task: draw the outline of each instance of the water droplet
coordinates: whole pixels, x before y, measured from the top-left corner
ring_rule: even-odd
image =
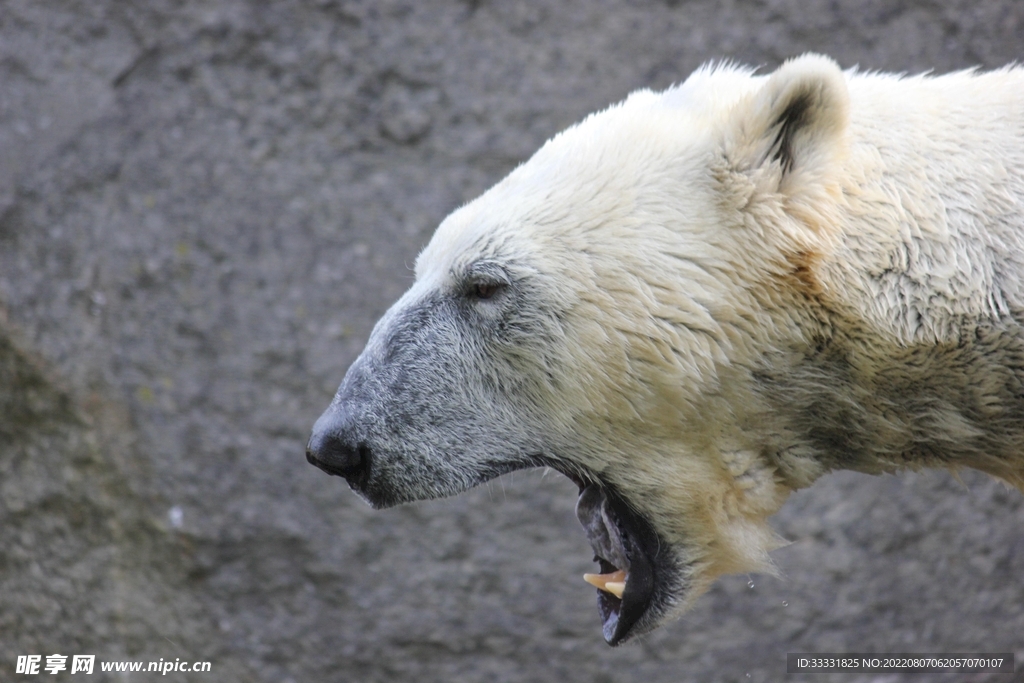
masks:
[[[749,679],[750,677],[751,679],[751,674],[746,672],[745,677]]]
[[[755,587],[755,582],[754,584],[753,580],[748,580],[747,584],[749,589],[754,589]]]
[[[786,600],[782,601],[782,606],[784,607],[788,607],[788,601],[784,601]]]

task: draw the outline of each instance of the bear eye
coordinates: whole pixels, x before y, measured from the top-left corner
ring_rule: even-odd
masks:
[[[474,298],[480,300],[487,300],[492,298],[496,295],[503,285],[499,283],[489,282],[479,282],[471,285],[470,290],[470,295]]]

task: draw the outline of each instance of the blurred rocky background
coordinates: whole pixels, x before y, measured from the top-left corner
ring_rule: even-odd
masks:
[[[410,284],[413,259],[444,215],[500,178],[556,131],[641,86],[666,87],[713,57],[771,67],[808,49],[829,53],[846,66],[906,72],[999,66],[1023,56],[1024,4],[1017,0],[205,0],[0,0],[0,678],[12,681],[18,654],[95,654],[99,660],[209,660],[212,674],[168,675],[161,680],[302,683],[317,681],[647,681],[919,681],[921,676],[785,676],[786,652],[1013,651],[1024,669],[1024,496],[983,476],[930,473],[878,478],[839,473],[794,496],[774,524],[793,544],[774,553],[783,577],[739,576],[723,579],[686,618],[618,650],[602,643],[593,590],[579,576],[591,568],[589,547],[574,518],[575,486],[557,474],[518,473],[454,499],[372,512],[343,483],[305,464],[304,440],[381,313]],[[929,680],[1003,681],[1011,676],[929,677]]]

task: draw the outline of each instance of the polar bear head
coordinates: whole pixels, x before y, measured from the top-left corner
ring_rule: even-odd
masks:
[[[756,388],[759,364],[797,324],[793,303],[801,288],[787,285],[796,263],[828,248],[830,215],[839,200],[834,170],[846,147],[847,101],[845,78],[833,61],[805,55],[766,77],[736,67],[707,67],[665,93],[642,91],[556,136],[494,188],[446,218],[417,260],[415,283],[376,325],[364,351],[348,371],[332,403],[315,425],[306,454],[310,462],[345,479],[374,507],[450,495],[513,470],[547,465],[569,476],[581,489],[577,512],[600,561],[599,604],[606,640],[614,645],[681,613],[721,573],[771,569],[767,552],[778,543],[765,521],[792,490],[821,473],[813,459],[781,459],[771,449],[769,412]]]

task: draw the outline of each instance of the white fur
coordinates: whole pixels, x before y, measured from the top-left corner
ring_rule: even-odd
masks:
[[[878,473],[911,466],[976,467],[1021,486],[1024,474],[1024,70],[968,71],[937,77],[844,72],[828,58],[810,55],[792,60],[765,77],[735,66],[705,67],[666,92],[640,91],[558,135],[499,184],[446,219],[416,263],[417,284],[389,314],[391,320],[433,298],[458,296],[476,263],[495,263],[522,296],[515,312],[487,302],[473,303],[472,325],[506,322],[509,330],[532,330],[503,345],[470,331],[448,334],[481,352],[465,362],[466,377],[487,376],[490,387],[509,387],[510,400],[488,405],[489,390],[474,393],[479,423],[529,435],[528,443],[507,446],[509,458],[533,449],[614,486],[672,548],[682,567],[670,612],[679,613],[721,573],[772,569],[767,552],[779,543],[766,521],[795,489],[838,467]],[[458,488],[413,489],[417,468],[410,455],[472,473],[473,443],[434,421],[429,428],[468,454],[440,456],[423,444],[379,447],[382,464],[400,462],[409,498]],[[445,323],[445,332],[472,327],[461,319]],[[372,347],[385,347],[391,338],[383,327]],[[445,373],[460,363],[446,356]],[[415,362],[428,368],[429,351]]]

